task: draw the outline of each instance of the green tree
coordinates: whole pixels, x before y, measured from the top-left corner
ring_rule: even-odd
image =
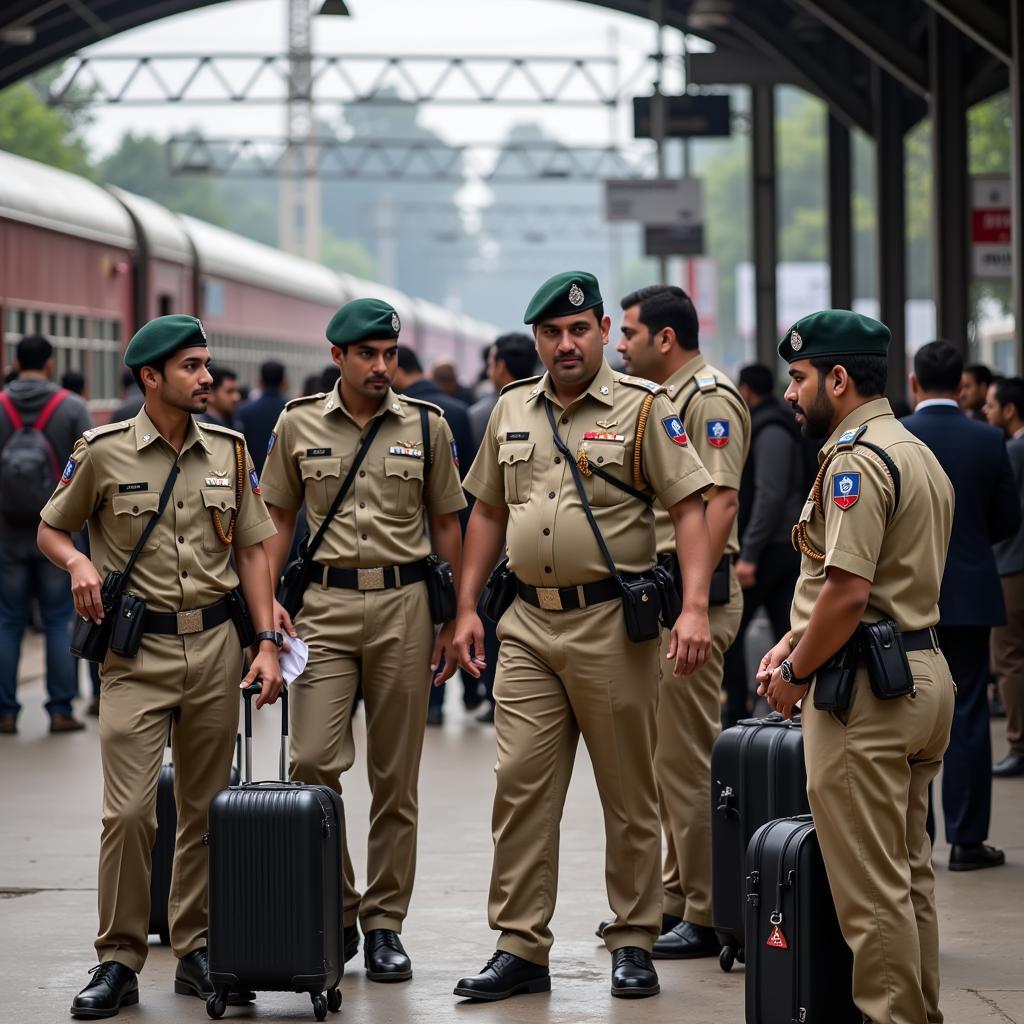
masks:
[[[51,109],[27,83],[18,83],[0,92],[0,149],[87,177],[92,175],[88,149],[80,134],[88,121],[87,110],[80,108],[75,110]]]

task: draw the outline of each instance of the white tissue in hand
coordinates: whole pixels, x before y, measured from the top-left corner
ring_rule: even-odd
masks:
[[[280,666],[286,683],[290,684],[301,674],[305,667],[308,659],[308,647],[299,637],[287,637],[287,642],[290,647],[290,651],[282,651],[280,655]]]

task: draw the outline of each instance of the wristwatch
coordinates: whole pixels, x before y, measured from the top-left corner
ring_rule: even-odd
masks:
[[[788,658],[783,661],[779,667],[781,676],[784,682],[796,686],[804,686],[808,684],[811,677],[809,676],[801,678],[795,675],[791,659]]]
[[[283,648],[284,640],[282,633],[278,631],[262,631],[256,634],[255,641],[256,645],[265,640],[269,640],[273,642],[279,650]]]

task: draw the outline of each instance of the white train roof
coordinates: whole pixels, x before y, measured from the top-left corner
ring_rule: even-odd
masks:
[[[143,242],[150,256],[156,257],[191,266],[193,259],[192,247],[184,226],[175,214],[151,199],[111,186],[109,190],[125,206],[138,223],[144,236]]]
[[[116,198],[99,186],[79,176],[5,152],[0,151],[0,217],[127,249],[135,248],[135,230],[129,215]]]

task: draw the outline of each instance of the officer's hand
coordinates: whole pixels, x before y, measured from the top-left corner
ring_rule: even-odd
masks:
[[[805,697],[808,688],[806,684],[798,686],[784,681],[778,668],[772,671],[768,685],[761,684],[758,689],[759,695],[765,696],[771,709],[780,713],[787,719],[792,719],[795,704]]]
[[[738,560],[735,564],[735,569],[737,578],[740,584],[742,589],[750,589],[756,585],[756,563],[748,561]]]
[[[242,690],[257,680],[261,682],[262,690],[256,701],[257,710],[267,704],[272,704],[276,702],[281,692],[284,682],[277,651],[262,647],[253,659],[249,671],[239,684]]]
[[[759,683],[757,692],[758,696],[765,696],[772,675],[786,658],[792,654],[792,645],[788,634],[763,656],[754,679]]]
[[[704,665],[710,656],[711,638],[709,621],[707,613],[688,612],[684,610],[673,625],[667,658],[674,663],[673,676],[687,675],[691,674]]]
[[[75,610],[83,618],[89,619],[98,625],[103,619],[102,593],[101,595],[102,580],[91,560],[83,554],[79,554],[67,563],[67,568],[71,578],[71,588]]]
[[[282,650],[286,652],[292,650],[287,638],[297,636],[294,625],[288,613],[282,605],[275,599],[273,602],[273,614],[274,630],[281,632],[285,636],[285,641]]]
[[[479,678],[481,669],[487,668],[483,657],[484,645],[484,632],[482,623],[475,610],[460,614],[455,622],[454,647],[457,653],[459,667],[470,674],[474,678]],[[474,657],[470,651],[476,652]]]
[[[430,669],[434,674],[433,681],[435,686],[440,686],[453,676],[459,665],[459,659],[454,643],[454,636],[455,626],[453,621],[449,621],[442,626],[436,637],[431,660]]]

